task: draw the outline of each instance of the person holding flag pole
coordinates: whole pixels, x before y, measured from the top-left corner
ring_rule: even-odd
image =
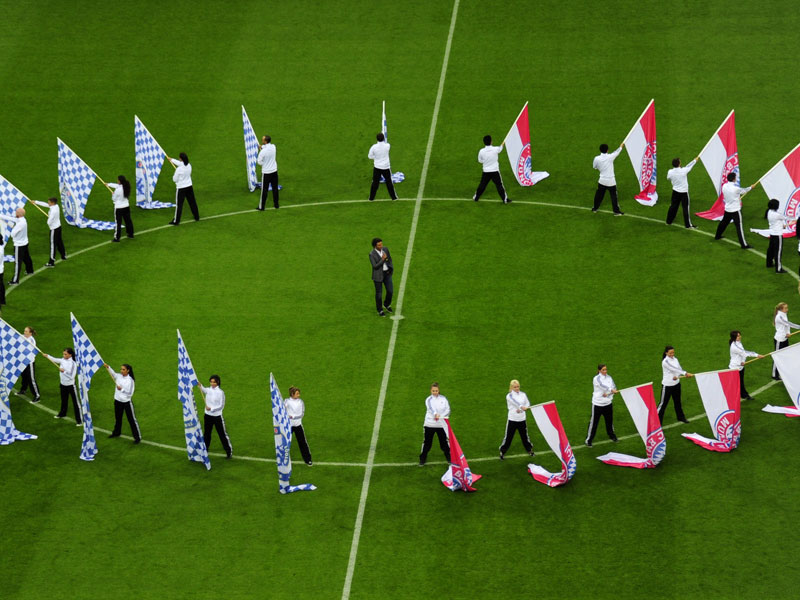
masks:
[[[520,391],[520,384],[518,380],[514,379],[509,383],[509,392],[506,397],[508,413],[506,430],[504,439],[499,449],[499,459],[504,461],[505,455],[509,448],[513,439],[515,433],[519,432],[520,439],[529,456],[535,456],[528,433],[527,428],[526,416],[531,407],[529,400],[526,394]]]
[[[15,260],[15,264],[14,275],[9,284],[14,285],[18,284],[21,273],[21,269],[24,263],[26,274],[30,275],[34,272],[32,260],[29,251],[29,243],[27,231],[27,221],[25,217],[26,211],[21,207],[16,209],[14,218],[0,213],[0,220],[6,221],[14,224],[10,233],[14,248]]]
[[[615,216],[621,216],[625,214],[619,208],[614,167],[614,161],[625,146],[624,141],[618,149],[608,155],[608,145],[604,143],[599,146],[600,154],[593,159],[593,168],[599,171],[599,175],[598,186],[595,194],[592,212],[596,214],[604,198],[607,189],[611,198],[613,211]]]
[[[494,183],[501,200],[505,204],[513,202],[508,196],[503,184],[499,164],[499,154],[504,150],[505,140],[498,146],[492,146],[492,137],[488,135],[483,136],[484,147],[479,152],[477,161],[482,164],[482,176],[478,187],[472,199],[477,202],[485,190],[490,180]]]
[[[728,369],[735,369],[739,371],[740,387],[740,398],[747,400],[753,399],[746,390],[744,382],[744,376],[745,366],[754,360],[745,361],[747,357],[754,357],[755,361],[769,355],[763,355],[744,349],[741,341],[742,337],[740,331],[734,329],[730,334],[729,344],[730,348],[730,361]]]
[[[216,430],[226,454],[226,459],[231,459],[233,455],[231,443],[227,433],[224,420],[222,414],[225,404],[225,393],[220,387],[220,377],[217,375],[211,375],[209,382],[209,387],[202,386],[198,381],[197,386],[200,390],[204,400],[205,405],[204,420],[204,438],[206,449],[208,449],[211,439],[212,429],[216,428]]]
[[[29,201],[47,217],[47,222],[50,232],[50,255],[49,262],[45,264],[45,267],[54,267],[56,251],[60,253],[62,260],[67,260],[66,253],[62,237],[61,216],[57,198],[51,196],[46,202],[31,200]],[[49,211],[45,213],[40,207],[48,207]]]
[[[800,329],[800,325],[793,323],[788,320],[788,304],[785,302],[780,302],[775,308],[773,321],[776,331],[774,336],[776,352],[789,346],[788,338],[797,333],[790,333],[790,328]],[[774,363],[772,373],[772,378],[776,380],[782,380]]]
[[[169,224],[177,226],[180,224],[183,204],[185,199],[188,203],[195,221],[199,221],[200,217],[193,189],[191,176],[192,172],[192,167],[185,152],[179,153],[180,161],[165,155],[175,169],[173,180],[176,185],[176,208],[173,220]]]
[[[67,416],[70,396],[72,401],[76,424],[80,425],[82,423],[80,406],[78,400],[78,392],[75,380],[77,372],[77,364],[74,359],[75,353],[73,347],[66,347],[62,353],[63,359],[57,359],[46,353],[41,354],[58,368],[60,372],[60,392],[61,404],[59,412],[53,418],[60,419]]]
[[[115,372],[109,364],[103,363],[115,385],[114,405],[115,411],[115,426],[108,438],[115,438],[121,436],[122,420],[122,416],[124,412],[127,417],[135,444],[141,443],[141,434],[135,414],[132,398],[135,388],[135,376],[131,364],[122,364],[119,373]]]
[[[123,220],[125,224],[126,236],[132,240],[134,237],[134,228],[131,218],[129,196],[130,198],[131,187],[130,183],[124,175],[118,175],[118,183],[107,184],[98,175],[98,179],[112,194],[112,200],[114,207],[114,211],[116,227],[113,242],[119,242],[121,237],[121,231]]]
[[[742,197],[758,185],[759,181],[756,181],[753,185],[746,188],[741,188],[736,182],[736,172],[730,172],[727,176],[727,182],[722,187],[723,198],[725,206],[723,216],[716,231],[715,240],[722,239],[725,229],[732,220],[735,224],[740,245],[742,249],[748,249],[752,247],[747,244],[744,235],[744,230],[741,217]]]
[[[613,427],[613,407],[612,402],[614,394],[618,393],[617,387],[612,378],[608,374],[607,364],[602,363],[598,365],[598,373],[593,379],[592,412],[585,443],[587,447],[591,448],[593,440],[597,430],[600,416],[604,417],[607,435],[615,444],[618,440]]]
[[[671,225],[677,214],[679,206],[682,207],[684,220],[685,224],[685,228],[697,228],[691,223],[690,214],[690,199],[688,191],[688,174],[698,161],[699,157],[694,158],[686,167],[681,167],[681,163],[680,158],[675,157],[672,162],[673,168],[668,171],[667,176],[668,180],[672,183],[673,189],[670,206],[667,213],[666,224]]]
[[[686,418],[681,405],[681,384],[680,379],[684,377],[693,377],[694,374],[684,371],[675,355],[675,350],[673,346],[667,345],[662,356],[662,384],[661,401],[657,408],[658,411],[659,421],[663,424],[664,415],[670,399],[672,399],[678,421],[685,423],[690,422]]]

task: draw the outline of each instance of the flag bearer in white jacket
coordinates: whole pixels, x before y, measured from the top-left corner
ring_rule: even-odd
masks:
[[[122,418],[123,413],[126,415],[131,428],[134,444],[140,443],[141,439],[140,431],[136,417],[132,399],[135,389],[135,377],[133,371],[132,366],[128,364],[122,364],[119,373],[115,372],[108,364],[104,364],[115,384],[115,394],[114,398],[115,416],[115,425],[113,430],[109,437],[114,438],[121,436]]]
[[[47,220],[47,224],[50,231],[50,249],[49,262],[44,265],[47,267],[55,267],[55,262],[56,252],[58,252],[63,260],[67,260],[65,248],[62,237],[61,214],[57,199],[51,196],[46,202],[38,201],[32,201],[36,205],[48,208]]]
[[[763,355],[750,351],[745,350],[741,342],[742,337],[740,331],[734,330],[730,332],[729,346],[730,350],[730,358],[729,369],[738,369],[740,381],[740,398],[747,400],[752,399],[745,387],[744,380],[745,362],[748,357],[757,358],[763,358]]]
[[[74,359],[74,348],[68,347],[62,351],[62,359],[55,358],[43,352],[43,356],[49,360],[59,368],[60,374],[60,390],[61,404],[59,412],[53,417],[59,419],[65,417],[68,411],[70,397],[71,397],[73,406],[76,424],[80,425],[82,423],[80,406],[78,400],[78,393],[75,381],[77,370],[77,364]]]
[[[225,394],[220,385],[220,377],[217,375],[212,375],[209,380],[209,388],[197,383],[203,395],[205,404],[204,423],[204,438],[207,450],[209,448],[212,431],[215,427],[226,454],[226,458],[230,459],[233,456],[231,443],[227,433],[222,413],[225,405]]]
[[[693,374],[683,370],[676,356],[674,347],[667,345],[662,356],[662,385],[661,398],[658,408],[659,419],[662,424],[665,412],[670,400],[673,400],[675,410],[678,421],[685,423],[689,422],[686,418],[681,405],[681,377],[693,377]]]
[[[598,427],[600,417],[604,417],[607,434],[613,442],[617,442],[618,440],[613,427],[613,407],[612,402],[614,394],[619,393],[613,380],[609,375],[606,364],[598,364],[598,373],[593,379],[592,412],[591,419],[589,424],[587,438],[585,443],[587,447],[592,447],[592,443]]]
[[[520,382],[515,379],[510,382],[509,392],[506,397],[508,413],[506,430],[504,440],[499,448],[500,454],[500,460],[504,460],[504,457],[510,446],[515,433],[519,432],[520,439],[527,452],[530,456],[534,456],[534,454],[527,430],[526,413],[530,408],[530,403],[526,394],[520,391]]]
[[[800,325],[793,323],[788,320],[788,304],[785,302],[781,302],[775,307],[774,318],[774,323],[776,331],[774,336],[775,344],[776,351],[789,346],[788,338],[790,334],[790,328],[800,329]],[[772,377],[777,380],[781,379],[777,369],[777,365],[773,363]]]
[[[309,466],[313,465],[312,459],[302,423],[305,411],[304,403],[300,396],[300,389],[295,387],[289,387],[289,398],[284,401],[285,407],[290,421],[293,440],[296,440],[305,464]]]
[[[447,430],[445,420],[450,414],[450,406],[447,398],[439,393],[439,384],[434,382],[431,387],[431,394],[425,399],[426,411],[423,427],[424,431],[424,439],[419,459],[419,466],[423,466],[426,462],[428,453],[432,446],[433,436],[437,434],[440,447],[448,463],[451,461],[449,442],[447,436]]]

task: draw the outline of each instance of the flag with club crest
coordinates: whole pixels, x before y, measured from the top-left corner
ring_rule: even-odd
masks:
[[[643,469],[648,468],[655,468],[665,456],[666,448],[666,442],[660,422],[654,397],[653,384],[651,383],[619,390],[623,400],[631,415],[637,430],[645,445],[646,458],[639,458],[614,452],[602,456],[596,457],[607,464]]]
[[[244,141],[246,156],[246,165],[249,191],[252,192],[261,187],[261,183],[258,177],[257,170],[257,158],[259,150],[259,143],[244,106],[242,104],[242,115],[244,135]]]
[[[740,386],[739,371],[734,369],[696,374],[695,378],[708,419],[715,439],[707,438],[696,433],[682,435],[705,449],[720,452],[729,452],[737,447],[741,436]]]
[[[532,166],[529,122],[528,111],[528,103],[526,102],[522,110],[509,131],[504,141],[511,168],[518,183],[522,186],[532,186],[549,176],[549,172],[532,172]]]
[[[18,189],[2,176],[0,174],[0,214],[11,216],[15,215],[16,209],[24,208],[29,199]],[[6,221],[0,221],[0,236],[2,236],[3,240],[7,240],[13,227],[13,223]],[[0,256],[0,260],[5,260],[5,262],[14,262],[14,257],[10,255]]]
[[[478,491],[471,485],[481,479],[481,475],[472,473],[464,454],[456,437],[452,429],[449,419],[445,419],[447,426],[447,431],[449,442],[451,459],[449,468],[441,478],[443,484],[452,491],[462,490],[466,492]]]
[[[779,203],[778,213],[784,216],[788,221],[792,221],[784,231],[783,237],[794,237],[796,233],[796,221],[800,216],[800,144],[798,144],[782,159],[759,180],[764,190],[769,199],[777,199]]]
[[[658,200],[658,195],[656,191],[657,173],[656,122],[654,100],[651,100],[643,113],[624,140],[624,144],[639,182],[640,192],[634,197],[639,203],[648,206],[654,206]]]
[[[16,429],[11,416],[9,394],[22,371],[34,360],[38,350],[30,341],[0,318],[0,445],[7,445],[17,440],[37,439],[35,435],[24,433]]]
[[[201,429],[193,393],[193,389],[199,382],[179,330],[178,331],[178,398],[182,405],[183,413],[185,437],[188,460],[203,463],[208,471],[212,467]]]
[[[59,187],[65,221],[69,224],[81,228],[90,228],[102,231],[109,231],[115,228],[115,222],[94,220],[86,218],[84,214],[90,193],[97,178],[96,174],[78,155],[61,140],[57,137],[58,147],[58,165]]]
[[[98,451],[97,448],[89,402],[89,392],[92,377],[105,363],[77,320],[72,313],[70,314],[73,342],[78,370],[78,379],[81,403],[83,426],[83,437],[80,458],[86,461],[93,461]]]
[[[721,188],[727,181],[727,177],[730,172],[734,172],[736,176],[736,183],[740,184],[738,153],[735,126],[735,114],[732,110],[700,153],[699,157],[711,179],[718,196],[716,200],[709,210],[697,213],[697,216],[711,220],[721,220],[724,212],[724,203]]]
[[[154,190],[166,156],[165,152],[139,118],[135,115],[135,129],[134,133],[135,145],[136,175],[136,206],[143,209],[173,208],[174,204],[153,200]]]
[[[312,484],[290,485],[292,469],[290,453],[292,434],[291,426],[284,402],[273,374],[270,372],[270,392],[272,408],[272,417],[278,474],[279,490],[282,495],[299,491],[312,491],[318,489]]]
[[[386,114],[385,109],[385,100],[382,103],[382,113],[381,130],[384,135],[385,140],[388,144],[388,130]],[[399,183],[405,180],[405,175],[401,172],[392,172],[391,175],[393,183]],[[380,182],[385,182],[384,176],[381,176]]]
[[[528,471],[534,479],[551,487],[557,487],[566,483],[574,476],[576,469],[576,460],[564,430],[555,402],[549,402],[532,406],[530,410],[538,427],[552,451],[561,461],[562,468],[560,473],[552,473],[540,466],[532,463],[528,463]]]
[[[796,417],[800,416],[800,344],[794,344],[773,353],[772,357],[775,364],[793,405],[784,407],[767,405],[761,410],[766,412],[784,414],[788,417]]]

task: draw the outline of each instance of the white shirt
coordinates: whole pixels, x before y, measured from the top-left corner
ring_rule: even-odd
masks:
[[[677,358],[666,356],[662,361],[662,386],[672,386],[680,384],[680,380],[675,380],[674,377],[678,377],[686,375],[686,371],[682,369]]]
[[[225,403],[225,395],[223,390],[218,386],[214,388],[210,387],[206,387],[199,385],[205,396],[205,402],[206,406],[205,413],[210,416],[221,416]]]
[[[0,220],[8,221],[14,224],[10,235],[12,239],[14,247],[24,246],[28,245],[27,222],[25,217],[15,217],[0,215]]]
[[[257,158],[257,163],[262,166],[262,175],[276,172],[278,168],[276,160],[276,146],[270,143],[269,143],[262,146]]]
[[[177,167],[173,177],[177,189],[187,188],[192,186],[191,174],[192,170],[191,164],[185,165],[181,160],[171,159],[171,162]]]
[[[424,427],[437,428],[441,428],[445,429],[446,425],[444,419],[449,417],[450,413],[450,406],[445,396],[439,395],[435,397],[431,394],[425,401],[426,409],[426,413],[424,421]],[[438,420],[434,419],[436,415],[440,416]]]
[[[741,364],[745,362],[747,357],[758,357],[757,353],[745,350],[740,341],[735,341],[730,344],[730,358],[729,369],[734,369],[741,370],[745,367]]]
[[[301,398],[287,398],[284,402],[290,422],[292,427],[297,427],[302,425],[302,419],[305,410],[304,403]]]
[[[508,411],[508,420],[518,422],[525,421],[526,417],[527,411],[521,409],[525,407],[530,407],[530,403],[526,394],[521,391],[511,391],[506,396]]]
[[[36,205],[49,208],[48,212],[47,221],[48,226],[50,230],[55,230],[61,226],[60,217],[60,208],[57,203],[51,206],[48,202],[38,201],[33,201]]]
[[[752,186],[746,188],[742,188],[735,182],[727,182],[722,187],[723,198],[725,206],[724,208],[725,212],[736,212],[741,210],[741,197],[752,189]]]
[[[368,154],[368,158],[374,160],[374,167],[378,169],[390,169],[390,161],[389,156],[390,144],[384,141],[385,142],[378,142],[372,145]]]
[[[785,217],[776,211],[772,210],[768,210],[767,216],[769,231],[770,235],[782,236],[786,221]]]
[[[796,329],[800,329],[800,325],[795,324],[789,321],[788,318],[787,313],[779,310],[776,315],[774,323],[776,330],[774,337],[775,341],[781,342],[786,341],[790,332],[790,326]]]
[[[688,174],[696,163],[696,159],[690,162],[686,167],[676,167],[669,170],[667,174],[667,178],[672,184],[674,192],[688,192]]]
[[[65,371],[60,372],[60,381],[61,385],[68,386],[74,385],[77,368],[77,363],[71,358],[65,358],[59,359],[51,357],[52,361]]]
[[[115,209],[125,208],[130,206],[129,199],[124,196],[124,191],[123,187],[119,184],[111,183],[107,185],[114,190],[112,194],[112,199]]]
[[[123,376],[123,374],[115,372],[110,366],[106,368],[115,380],[115,392],[114,399],[119,402],[126,403],[130,402],[135,388],[135,381],[128,375]],[[117,389],[116,386],[119,386],[123,389]]]
[[[483,165],[483,172],[495,172],[499,171],[499,154],[503,148],[502,146],[493,146],[489,145],[481,149],[478,154],[478,162]]]
[[[613,399],[613,390],[617,388],[611,376],[598,373],[593,379],[593,387],[592,404],[596,406],[607,406],[611,404]]]
[[[612,153],[603,153],[595,157],[593,161],[593,168],[599,171],[599,184],[609,187],[616,186],[614,167],[614,161],[621,151],[623,147],[620,147]]]

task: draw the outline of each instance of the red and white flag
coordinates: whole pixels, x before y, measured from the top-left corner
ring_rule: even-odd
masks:
[[[451,459],[451,465],[441,479],[443,484],[452,491],[456,491],[461,489],[467,492],[478,491],[471,485],[482,477],[481,475],[472,473],[450,424],[449,419],[444,419],[447,424]]]
[[[561,473],[551,473],[540,466],[532,463],[528,463],[528,471],[534,479],[551,487],[558,487],[568,482],[573,476],[576,470],[576,460],[564,430],[555,402],[551,401],[531,407],[531,412],[540,430],[553,453],[560,458],[562,466]]]
[[[705,449],[720,452],[729,452],[737,447],[741,436],[740,391],[740,382],[738,369],[695,374],[695,378],[708,419],[715,439],[710,439],[695,433],[682,435]]]
[[[777,199],[780,203],[778,212],[794,223],[789,223],[788,228],[784,230],[783,237],[793,237],[796,233],[796,221],[800,215],[800,144],[798,144],[765,175],[759,180],[769,199]]]
[[[504,141],[511,168],[520,186],[532,186],[549,176],[549,172],[535,172],[531,171],[532,162],[531,157],[530,134],[528,112],[528,104],[527,101],[522,110],[509,131]]]
[[[717,199],[709,210],[695,214],[700,217],[712,220],[721,220],[724,212],[724,204],[721,189],[726,182],[728,174],[733,171],[736,175],[736,183],[740,183],[739,165],[735,125],[735,115],[733,109],[700,153],[699,157],[710,177],[718,195]]]
[[[648,468],[655,468],[661,461],[665,455],[666,449],[666,442],[660,422],[654,397],[653,384],[651,382],[646,384],[620,390],[621,395],[630,413],[639,434],[644,442],[646,451],[646,458],[639,458],[614,452],[602,456],[596,457],[607,464],[643,469]]]
[[[794,406],[780,407],[766,405],[762,410],[766,412],[784,414],[788,417],[796,417],[800,416],[800,344],[795,344],[773,353],[772,357],[791,400]]]
[[[654,101],[652,99],[623,142],[626,148],[639,183],[640,193],[634,197],[639,203],[649,206],[655,205],[659,199],[656,190],[657,155],[656,148],[656,123]]]

